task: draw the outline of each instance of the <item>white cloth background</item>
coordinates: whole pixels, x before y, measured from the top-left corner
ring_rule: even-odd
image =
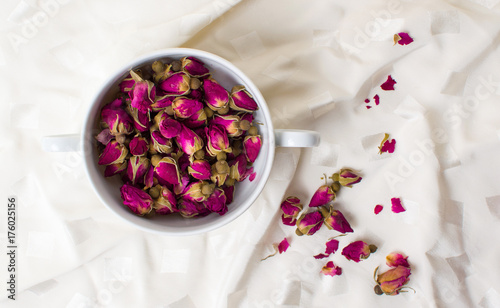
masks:
[[[0,67],[1,71],[0,151],[2,163],[0,182],[2,205],[10,195],[18,197],[18,286],[16,302],[8,299],[2,278],[1,307],[168,307],[172,308],[239,307],[500,307],[500,276],[498,235],[500,231],[500,48],[500,7],[497,0],[414,1],[236,0],[158,1],[8,0],[1,3]],[[233,62],[255,82],[267,100],[276,127],[314,129],[321,133],[322,143],[317,149],[278,149],[272,175],[261,197],[247,212],[231,224],[204,235],[179,238],[144,233],[119,220],[100,203],[84,175],[82,156],[77,153],[46,153],[41,150],[41,137],[49,135],[79,133],[92,95],[111,72],[133,58],[158,49],[178,46],[196,48],[215,53]],[[286,195],[298,195],[306,204],[326,173],[331,174],[345,165],[362,171],[363,181],[351,189],[342,189],[336,202],[356,232],[340,239],[341,247],[357,239],[377,244],[379,250],[361,263],[348,262],[339,252],[321,261],[311,256],[323,252],[325,240],[336,233],[324,229],[310,237],[296,237],[294,228],[281,225],[279,204]],[[374,295],[373,271],[392,250],[406,253],[413,268],[409,286],[416,290],[393,297]],[[379,157],[376,146],[384,132],[397,140],[395,153]],[[271,246],[286,237],[292,246],[285,253],[261,262],[272,250]],[[343,276],[331,277],[318,273],[328,259],[343,268]],[[416,40],[408,46],[393,45],[393,33],[408,32]],[[396,215],[389,210],[391,197],[401,197],[407,211]],[[7,247],[6,206],[0,213],[0,240]],[[390,73],[397,82],[395,91],[383,91],[378,87]],[[7,254],[0,254],[0,278],[7,277]],[[366,110],[364,100],[378,94],[381,104]],[[378,216],[372,212],[377,203],[386,207]]]

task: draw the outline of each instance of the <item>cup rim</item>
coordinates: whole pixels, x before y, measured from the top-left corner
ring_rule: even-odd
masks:
[[[227,225],[235,220],[250,208],[254,203],[263,190],[269,178],[275,156],[275,143],[274,128],[272,122],[271,115],[267,103],[258,88],[249,77],[233,64],[227,60],[219,56],[209,52],[197,49],[187,48],[167,48],[145,54],[130,61],[116,69],[106,81],[98,89],[92,99],[87,111],[83,128],[81,134],[81,146],[84,156],[85,168],[87,176],[93,189],[102,203],[112,212],[123,220],[144,231],[163,235],[182,236],[187,236],[206,233]],[[266,141],[269,146],[267,158],[260,180],[254,188],[249,198],[241,205],[236,208],[232,211],[228,211],[225,215],[218,216],[214,223],[203,225],[187,230],[174,230],[168,231],[163,229],[155,228],[144,223],[140,223],[136,218],[147,220],[147,218],[125,214],[117,211],[105,200],[101,193],[104,188],[98,187],[91,171],[95,167],[91,157],[94,144],[92,133],[96,112],[102,108],[102,98],[107,92],[117,81],[123,77],[125,73],[134,68],[155,60],[168,57],[179,58],[189,56],[204,58],[208,58],[227,68],[233,74],[243,81],[244,85],[253,96],[261,110],[261,114],[266,122],[267,136]]]

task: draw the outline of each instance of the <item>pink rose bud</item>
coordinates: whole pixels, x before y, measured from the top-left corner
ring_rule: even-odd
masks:
[[[163,110],[166,108],[171,106],[173,101],[174,97],[167,95],[159,97],[158,98],[157,96],[155,102],[150,106],[152,111],[154,112],[158,112]]]
[[[177,212],[176,203],[177,205],[176,197],[174,193],[167,188],[168,187],[158,185],[157,187],[160,189],[160,193],[159,197],[155,200],[154,199],[153,208],[155,209],[155,213],[162,215],[165,215]]]
[[[135,83],[135,81],[129,73],[128,76],[120,82],[119,86],[120,90],[120,92],[127,94],[128,93],[131,91]]]
[[[162,135],[166,138],[174,138],[179,135],[182,128],[181,124],[176,120],[168,117],[167,118],[165,113],[165,118],[161,119],[160,123],[159,124],[159,130]]]
[[[189,175],[187,173],[183,173],[180,177],[181,179],[179,184],[174,185],[173,190],[174,194],[179,195],[180,195],[185,191],[191,180]]]
[[[154,85],[151,81],[142,79],[143,78],[133,71],[130,71],[130,74],[135,81],[135,83],[129,94],[131,101],[131,106],[135,108],[144,113],[150,110],[151,106],[154,102],[156,94],[156,90]]]
[[[112,140],[116,137],[110,133],[110,129],[108,128],[107,128],[103,130],[95,137],[97,141],[104,145],[106,145]]]
[[[222,188],[224,191],[226,198],[226,204],[228,205],[232,203],[234,196],[234,186],[226,186]]]
[[[318,231],[323,223],[323,218],[320,212],[316,211],[315,212],[311,212],[303,214],[298,218],[297,223],[297,229],[296,231],[297,235],[312,235]]]
[[[182,128],[178,136],[175,137],[176,142],[181,150],[188,155],[191,156],[196,152],[201,149],[203,149],[203,142],[201,138],[192,130],[181,124]]]
[[[230,104],[231,109],[238,111],[251,112],[258,110],[258,106],[250,93],[246,90],[244,86],[236,86],[232,88]]]
[[[189,183],[182,194],[183,199],[191,200],[197,202],[202,202],[206,200],[213,193],[215,185],[209,183],[204,181],[201,181],[197,182]]]
[[[337,231],[343,234],[353,232],[353,230],[348,222],[340,211],[330,208],[329,210],[323,207],[320,207],[320,211],[324,218],[324,223],[328,229],[332,230],[332,229]]]
[[[201,203],[186,199],[182,198],[178,201],[177,207],[180,214],[182,216],[186,218],[190,218],[198,216],[205,216],[209,214],[211,212]]]
[[[178,97],[173,100],[172,104],[172,108],[174,112],[174,114],[177,118],[186,119],[192,116],[198,112],[203,109],[203,104],[199,101],[192,99],[184,97]]]
[[[154,166],[150,164],[148,170],[144,176],[144,180],[143,181],[145,186],[144,189],[148,189],[154,186],[155,183],[153,182],[155,181],[154,176]]]
[[[355,173],[354,172],[353,170],[345,168],[346,169],[341,169],[339,173],[339,183],[343,186],[348,187],[352,187],[352,185],[359,183],[362,179],[362,177],[361,177]]]
[[[245,154],[249,162],[254,163],[259,153],[262,146],[262,142],[261,138],[258,134],[257,136],[247,136],[244,138],[243,145]]]
[[[228,136],[223,127],[218,125],[212,124],[204,129],[205,131],[207,139],[207,149],[208,153],[212,156],[216,156],[219,152],[231,152]]]
[[[186,73],[181,71],[173,74],[164,80],[159,83],[159,87],[169,95],[183,95],[187,94],[190,90],[190,76]]]
[[[239,182],[243,181],[246,177],[247,165],[247,160],[244,154],[241,154],[238,156],[233,160],[228,163],[228,164],[230,168],[230,177]]]
[[[241,136],[243,132],[240,128],[239,124],[240,120],[240,117],[236,115],[215,115],[213,119],[211,120],[211,124],[214,124],[222,126],[226,131],[229,137],[237,137]]]
[[[180,176],[178,166],[176,160],[170,157],[163,157],[154,168],[154,176],[159,180],[160,184],[165,185],[169,184],[172,185],[176,185],[180,183]]]
[[[134,128],[138,130],[140,132],[145,132],[149,130],[150,126],[150,115],[149,111],[143,112],[138,109],[131,106],[127,106],[127,111],[130,115],[132,117],[133,123]]]
[[[310,207],[316,207],[321,206],[327,204],[335,199],[336,195],[331,186],[327,185],[321,185],[316,191],[311,199],[309,206]]]
[[[391,267],[395,267],[400,266],[408,267],[410,266],[407,260],[408,257],[403,256],[402,254],[396,253],[390,253],[390,254],[386,256],[386,264]]]
[[[282,202],[280,206],[284,214],[285,215],[291,217],[297,216],[299,213],[303,208],[303,206],[299,198],[293,196],[289,196]]]
[[[130,181],[131,181],[133,185],[140,183],[142,184],[144,179],[144,177],[149,168],[150,164],[150,163],[149,159],[143,156],[132,156],[129,160],[127,170],[127,176]]]
[[[334,276],[341,275],[342,273],[342,268],[334,264],[333,261],[330,261],[322,268],[321,273],[323,273],[325,275]]]
[[[200,110],[187,119],[184,120],[183,124],[189,128],[193,129],[204,126],[207,124],[207,116],[204,110],[205,109],[200,109]]]
[[[129,184],[125,184],[120,188],[121,195],[124,205],[128,206],[134,213],[141,216],[146,214],[150,212],[152,208],[153,201],[150,195],[142,190]]]
[[[171,153],[173,149],[173,145],[171,139],[167,138],[166,138],[162,135],[160,131],[156,130],[155,131],[151,131],[151,139],[153,146],[153,147],[157,152],[167,154]]]
[[[344,255],[348,260],[352,260],[356,262],[360,262],[360,261],[369,257],[371,253],[375,252],[378,248],[374,245],[370,245],[362,241],[356,241],[351,243],[342,250],[342,255]]]
[[[297,222],[297,217],[295,216],[288,216],[284,214],[283,213],[281,217],[283,225],[291,226],[295,226]]]
[[[100,165],[108,165],[120,163],[124,162],[125,159],[128,153],[126,146],[118,143],[115,139],[107,144],[105,148],[99,158],[98,163]]]
[[[181,59],[182,69],[191,76],[194,77],[201,77],[205,76],[209,74],[209,69],[205,67],[203,62],[198,59],[194,57],[185,57]]]
[[[411,274],[411,268],[400,265],[381,274],[378,274],[376,280],[377,284],[374,289],[375,293],[379,295],[383,294],[390,295],[397,295],[404,287],[409,281],[409,277]],[[378,267],[376,271],[377,273]]]
[[[110,177],[120,173],[125,170],[126,170],[128,164],[126,163],[128,162],[123,162],[121,163],[120,163],[108,165],[105,167],[104,176],[106,177]]]
[[[120,135],[125,135],[130,134],[133,130],[132,118],[130,116],[122,107],[122,99],[116,99],[111,103],[103,107],[101,114],[101,119],[103,126],[109,128],[110,134],[115,136]]]
[[[201,180],[209,180],[211,176],[211,167],[210,163],[204,160],[194,160],[187,168],[189,174],[196,179]]]
[[[130,153],[135,156],[141,156],[145,155],[149,148],[149,144],[147,140],[139,134],[132,138],[129,144]]]
[[[205,207],[210,211],[213,212],[217,213],[220,215],[224,215],[228,210],[228,208],[226,202],[227,202],[225,194],[223,190],[219,188],[216,188],[210,197],[207,198],[204,202]]]
[[[225,88],[221,86],[218,82],[210,78],[203,81],[203,88],[205,95],[205,100],[209,108],[215,111],[224,108],[228,105],[230,98],[229,94]]]

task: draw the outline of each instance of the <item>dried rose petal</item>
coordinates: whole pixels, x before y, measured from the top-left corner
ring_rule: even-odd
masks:
[[[103,151],[100,156],[98,162],[99,165],[108,165],[120,163],[124,162],[125,159],[128,153],[128,149],[126,147],[115,140],[108,143]]]
[[[339,241],[335,239],[330,239],[330,240],[326,242],[326,246],[325,253],[328,254],[333,254],[338,250],[339,246]]]
[[[296,231],[297,235],[312,235],[318,231],[323,223],[323,218],[320,212],[316,211],[315,212],[311,212],[303,214],[298,218],[297,223],[297,229]]]
[[[130,71],[130,74],[135,81],[135,83],[129,94],[131,101],[131,106],[139,110],[144,113],[151,109],[151,105],[154,103],[156,92],[154,84],[151,81],[142,79],[143,78],[133,71]]]
[[[168,187],[158,185],[157,187],[160,188],[160,196],[155,200],[154,201],[153,208],[155,209],[155,213],[162,215],[165,215],[177,212],[176,203],[177,205],[176,197],[174,193],[167,188]]]
[[[157,96],[154,103],[150,106],[152,111],[157,112],[164,110],[172,105],[173,97],[169,95],[159,97]]]
[[[132,138],[129,144],[130,153],[135,156],[143,156],[147,152],[149,148],[149,144],[147,140],[139,134]]]
[[[403,206],[400,198],[391,198],[391,202],[392,206],[391,209],[394,213],[398,213],[406,211],[406,210]]]
[[[365,106],[367,109],[371,109],[373,107],[371,106]]]
[[[330,185],[321,185],[315,192],[309,204],[309,207],[316,207],[327,204],[335,199],[336,195]]]
[[[262,146],[262,141],[260,135],[255,135],[257,136],[247,136],[244,138],[243,145],[244,151],[247,158],[249,162],[253,163],[256,160]]]
[[[182,128],[179,134],[175,139],[180,149],[185,153],[191,157],[194,153],[203,148],[203,142],[201,138],[192,130],[188,128],[184,125],[182,125]]]
[[[145,186],[144,189],[148,189],[152,187],[153,187],[155,181],[154,174],[154,166],[152,165],[150,165],[148,169],[148,170],[144,176],[144,180],[143,181]]]
[[[173,74],[164,80],[159,83],[159,87],[169,95],[183,95],[187,94],[190,90],[190,78],[188,74],[184,72],[178,72]]]
[[[295,226],[297,222],[297,217],[295,216],[288,216],[284,214],[282,214],[282,223],[285,225],[291,226]]]
[[[234,186],[226,186],[222,188],[224,191],[226,198],[226,204],[228,205],[232,203],[234,196]]]
[[[323,273],[325,275],[334,276],[341,275],[342,273],[342,268],[338,267],[339,266],[334,265],[333,261],[330,261],[322,268],[321,273]]]
[[[116,137],[115,136],[111,134],[109,128],[107,128],[103,130],[95,137],[97,141],[99,141],[101,144],[106,145],[112,140]]]
[[[321,253],[316,255],[313,257],[316,259],[323,259],[329,257],[329,254],[325,254]]]
[[[366,100],[363,102],[368,103],[371,101],[369,99],[364,99]]]
[[[226,89],[224,89],[216,80],[209,78],[203,81],[203,88],[205,95],[205,99],[208,107],[213,110],[219,110],[226,107],[230,100],[230,96]]]
[[[192,99],[184,97],[178,97],[173,100],[172,104],[172,108],[174,112],[174,113],[177,118],[186,119],[190,117],[198,112],[203,109],[203,104],[199,101]]]
[[[392,90],[394,90],[394,86],[397,82],[389,75],[386,81],[380,86],[383,90],[387,91]]]
[[[319,209],[324,218],[324,223],[328,229],[332,230],[332,229],[344,234],[354,232],[350,225],[341,212],[332,208],[327,209],[324,207],[320,207]]]
[[[360,262],[363,259],[365,259],[369,257],[371,253],[376,251],[378,248],[374,245],[370,245],[366,243],[363,241],[356,241],[351,243],[347,246],[343,248],[342,253],[348,260],[352,260],[356,262]]]
[[[128,164],[126,163],[128,162],[121,162],[123,163],[119,163],[108,165],[105,167],[104,176],[106,177],[110,177],[120,173],[126,169]]]
[[[146,214],[150,212],[152,208],[153,201],[150,195],[140,189],[129,184],[124,184],[120,189],[121,195],[124,205],[128,206],[134,213],[141,216]]]
[[[155,177],[159,180],[161,184],[165,185],[166,184],[176,185],[180,183],[180,176],[178,167],[177,163],[173,158],[169,157],[163,157],[154,168],[154,173]]]
[[[127,176],[128,178],[134,185],[138,183],[143,183],[144,177],[149,168],[150,164],[150,163],[149,159],[143,156],[132,156],[129,160],[127,170]]]
[[[252,112],[259,109],[257,104],[249,92],[245,88],[244,86],[234,86],[231,92],[231,99],[229,103],[231,109],[238,111]]]
[[[223,190],[219,188],[216,188],[210,197],[207,198],[204,202],[205,207],[212,212],[218,213],[220,215],[224,215],[228,210],[227,204],[227,200],[225,194]]]
[[[347,168],[344,168],[339,171],[339,182],[342,186],[347,187],[353,187],[351,186],[358,183],[363,179],[352,170]]]
[[[407,45],[413,42],[414,40],[410,37],[408,33],[402,32],[401,32],[394,35],[394,44],[405,45]]]
[[[182,128],[181,124],[176,120],[168,117],[164,117],[166,118],[161,119],[159,123],[159,130],[162,135],[166,138],[173,138],[177,137],[180,133]]]
[[[274,253],[262,259],[261,261],[263,261],[269,258],[274,256],[278,253],[281,254],[285,252],[290,246],[289,242],[288,242],[287,238],[285,238],[278,244],[273,244],[273,247],[275,251]]]
[[[380,101],[379,95],[377,93],[373,98],[375,102],[376,105],[379,105]]]
[[[383,206],[381,205],[376,205],[374,209],[374,213],[377,215],[383,210]]]
[[[396,141],[397,140],[393,139],[389,140],[389,134],[386,133],[379,147],[379,154],[386,153],[393,153],[395,149]]]
[[[375,293],[379,295],[383,294],[390,295],[397,295],[401,290],[409,281],[409,277],[411,274],[411,269],[408,267],[402,266],[398,266],[378,275],[376,279],[377,284],[375,287]]]
[[[185,57],[181,59],[181,63],[183,70],[189,74],[190,76],[197,77],[201,77],[205,76],[209,74],[209,69],[205,67],[203,62],[200,60],[194,57]]]
[[[395,267],[400,266],[408,267],[410,266],[407,260],[408,258],[401,254],[393,252],[386,256],[386,264],[391,267]]]

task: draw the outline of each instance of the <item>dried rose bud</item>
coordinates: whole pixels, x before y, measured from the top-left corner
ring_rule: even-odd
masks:
[[[170,157],[163,157],[154,168],[154,173],[155,177],[159,180],[161,184],[165,185],[166,184],[176,185],[180,183],[180,175],[178,166],[176,160]]]
[[[237,137],[241,136],[243,132],[240,128],[239,124],[240,120],[240,117],[236,115],[215,115],[210,124],[214,124],[222,126],[226,131],[229,137]]]
[[[341,275],[342,273],[342,268],[334,264],[333,261],[330,261],[322,268],[321,273],[325,275],[334,276]]]
[[[239,182],[243,181],[246,177],[247,165],[247,160],[245,156],[246,155],[241,154],[227,164],[230,166],[230,177]]]
[[[135,128],[140,132],[144,132],[149,130],[150,128],[150,115],[149,111],[144,112],[140,110],[129,105],[128,107],[127,105],[127,109],[128,115],[129,113],[132,118],[134,127]]]
[[[352,260],[356,262],[360,262],[361,260],[366,259],[370,256],[370,254],[376,251],[377,247],[374,245],[370,245],[366,243],[363,241],[356,241],[351,243],[347,246],[343,248],[342,253],[348,260]]]
[[[226,198],[226,205],[228,205],[232,203],[234,196],[234,186],[226,186],[222,188],[225,194]]]
[[[171,153],[173,149],[173,145],[171,139],[167,138],[164,137],[159,130],[153,130],[155,131],[151,131],[151,139],[153,147],[157,152],[167,154]]]
[[[173,100],[172,105],[172,109],[173,107],[174,114],[177,118],[186,119],[197,113],[198,111],[203,110],[203,104],[199,101],[192,99],[184,97],[178,97]]]
[[[207,124],[207,116],[204,109],[202,108],[197,112],[183,122],[184,125],[192,129],[204,126]]]
[[[151,163],[147,171],[144,176],[143,182],[145,186],[144,185],[144,189],[148,189],[154,186],[155,184],[154,171],[154,167]]]
[[[176,142],[181,150],[185,153],[191,157],[196,152],[202,149],[204,144],[202,139],[192,130],[188,128],[184,125],[182,125],[182,129],[177,137],[175,137]]]
[[[262,142],[261,137],[257,135],[258,136],[247,136],[244,138],[243,145],[244,151],[247,158],[249,162],[254,163],[259,153],[262,146]]]
[[[168,187],[158,185],[159,191],[160,189],[159,197],[154,200],[153,207],[155,209],[155,213],[162,215],[165,215],[177,212],[176,203],[177,205],[176,197],[174,193],[167,188]]]
[[[324,223],[328,229],[332,230],[332,229],[344,234],[354,232],[350,225],[341,212],[332,208],[328,209],[324,207],[320,207],[319,209],[322,214],[324,218]]]
[[[128,154],[128,150],[126,146],[119,143],[115,140],[108,143],[103,151],[100,156],[98,162],[99,165],[107,165],[116,164],[124,162],[124,161]]]
[[[230,99],[230,96],[226,89],[223,87],[216,81],[214,79],[208,78],[203,81],[203,88],[205,95],[205,100],[209,108],[215,111],[219,110],[226,107],[229,103]]]
[[[181,65],[183,70],[191,76],[194,77],[201,77],[205,76],[209,74],[209,69],[205,67],[203,62],[198,59],[194,57],[185,57],[181,59]]]
[[[164,63],[160,61],[156,61],[152,63],[152,68],[154,72],[153,77],[154,82],[158,84],[160,82],[166,79],[173,74],[171,67],[172,66],[168,64],[164,64]]]
[[[378,266],[375,271],[376,279],[377,284],[374,289],[375,293],[379,295],[383,294],[390,295],[395,295],[399,294],[404,287],[409,281],[409,277],[411,274],[411,268],[400,265],[381,274],[377,274]]]
[[[164,110],[166,109],[164,108],[170,107],[174,98],[174,97],[167,95],[159,97],[158,98],[157,96],[154,103],[150,106],[152,111],[154,112],[158,112]]]
[[[323,223],[323,218],[320,212],[316,211],[313,212],[305,213],[300,216],[297,221],[297,225],[296,234],[299,235],[312,235],[318,231]]]
[[[405,257],[404,255],[397,253],[390,253],[390,254],[386,256],[386,264],[391,267],[395,267],[400,266],[408,267],[410,266],[407,260],[408,257]]]
[[[362,177],[361,177],[355,173],[354,172],[353,170],[346,168],[345,169],[341,169],[339,172],[339,182],[342,186],[347,187],[352,187],[352,185],[359,183],[362,179]]]
[[[216,188],[213,192],[204,202],[205,207],[212,212],[218,213],[220,215],[224,215],[228,210],[227,203],[226,205],[227,200],[225,194],[223,190],[219,188]]]
[[[196,179],[201,180],[209,180],[211,176],[211,167],[210,163],[204,160],[194,160],[191,164],[187,169],[189,174]]]
[[[184,72],[176,72],[164,80],[159,83],[159,87],[169,95],[183,95],[187,94],[190,90],[190,78],[188,74]]]
[[[165,117],[160,120],[159,125],[159,130],[162,135],[166,138],[174,138],[178,136],[179,135],[182,128],[181,124],[176,120],[166,116],[164,113]]]
[[[122,99],[117,99],[103,107],[101,112],[101,116],[102,126],[109,129],[110,134],[116,136],[121,135],[125,135],[130,134],[133,130],[132,118],[130,116],[122,107]]]
[[[205,128],[205,132],[207,139],[207,151],[211,156],[215,156],[221,152],[231,152],[231,150],[228,136],[223,127],[215,124],[211,124],[211,125]]]
[[[182,195],[183,198],[197,202],[202,202],[206,200],[213,193],[215,184],[214,186],[212,183],[212,185],[205,181],[201,181],[197,182],[194,182],[189,184],[185,189]]]
[[[186,199],[182,198],[178,200],[177,207],[180,214],[182,216],[186,218],[190,218],[198,216],[205,216],[209,214],[211,212],[201,203]]]
[[[217,170],[216,164],[213,164],[211,167],[211,181],[219,187],[221,187],[225,182],[229,175],[229,173],[222,173]]]
[[[124,205],[128,206],[134,213],[141,216],[149,213],[152,209],[153,201],[150,195],[142,190],[129,184],[124,184],[120,189],[121,195]]]
[[[128,178],[132,183],[134,185],[138,183],[143,183],[144,177],[150,165],[150,162],[148,158],[141,156],[132,156],[129,160],[127,170],[127,176]]]
[[[106,128],[102,130],[95,138],[97,141],[104,145],[106,145],[112,140],[116,137],[110,133],[110,129],[108,128]]]
[[[331,186],[327,185],[321,185],[316,191],[312,197],[310,202],[309,207],[316,207],[321,206],[327,204],[335,199],[336,195]]]
[[[127,164],[126,160],[125,162],[108,165],[105,167],[104,176],[106,177],[110,177],[120,173],[126,169],[128,164]]]
[[[252,112],[258,110],[258,106],[250,93],[246,90],[244,86],[234,86],[231,92],[231,99],[229,103],[231,109],[238,111]]]
[[[128,93],[131,91],[135,83],[135,81],[129,73],[128,76],[120,82],[119,86],[120,90],[120,92],[127,94]],[[140,75],[140,71],[136,70],[135,73],[139,75]]]
[[[151,108],[150,106],[154,103],[155,99],[156,90],[154,85],[151,81],[142,79],[143,78],[133,71],[130,71],[130,74],[135,81],[135,83],[129,94],[131,101],[131,106],[139,110],[144,113],[150,110]]]
[[[300,199],[294,196],[289,196],[280,205],[281,209],[285,215],[290,216],[297,216],[302,209],[303,209],[303,205],[301,203]]]
[[[129,144],[130,153],[135,156],[141,156],[145,155],[148,150],[149,146],[149,144],[147,140],[139,134],[138,134],[132,138]]]

